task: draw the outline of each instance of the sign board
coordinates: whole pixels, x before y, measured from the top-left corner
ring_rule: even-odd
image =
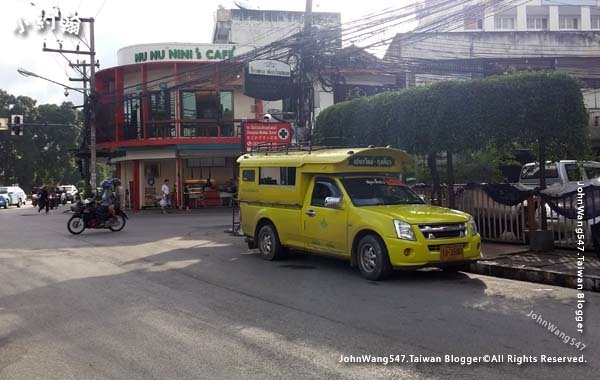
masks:
[[[0,118],[0,130],[8,130],[8,118]]]
[[[256,60],[248,63],[245,68],[244,85],[244,94],[257,99],[275,101],[291,96],[293,90],[290,65],[284,62],[273,60]]]
[[[273,60],[256,60],[248,63],[248,73],[252,75],[274,76],[281,77],[291,77],[291,70],[290,65],[284,62]]]
[[[292,132],[291,124],[283,122],[256,122],[246,122],[242,124],[243,142],[243,148],[244,152],[247,152],[257,145],[262,144],[271,143],[275,146],[283,146],[291,144]]]
[[[394,165],[396,161],[392,157],[384,156],[354,156],[349,159],[349,166],[366,167],[390,167]]]
[[[193,62],[212,62],[230,59],[241,54],[252,50],[252,46],[239,46],[231,44],[200,44],[178,43],[157,43],[155,44],[144,44],[129,46],[120,49],[117,53],[117,57],[118,65],[126,65],[139,63],[156,62],[186,61]]]

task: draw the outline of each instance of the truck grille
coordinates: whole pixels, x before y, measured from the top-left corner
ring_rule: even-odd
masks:
[[[427,224],[419,225],[419,228],[425,238],[429,240],[435,239],[439,239],[458,238],[466,236],[466,223],[456,223],[454,224]]]

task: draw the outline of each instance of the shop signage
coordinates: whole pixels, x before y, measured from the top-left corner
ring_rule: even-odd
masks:
[[[384,156],[354,156],[349,159],[349,166],[366,167],[390,167],[394,165],[395,161],[392,157]]]
[[[291,96],[293,89],[290,64],[274,60],[256,60],[248,63],[245,69],[244,94],[250,97],[263,100],[279,100]]]
[[[149,44],[129,46],[121,49],[117,53],[119,65],[123,65],[139,63],[156,62],[180,61],[209,62],[230,59],[244,52],[250,50],[250,47],[236,47],[236,45],[223,44],[218,45],[208,44],[196,44],[170,43],[168,44]]]
[[[252,75],[274,76],[281,77],[291,77],[291,69],[289,64],[280,61],[272,60],[256,60],[248,63],[248,73]]]
[[[266,145],[270,143],[274,146],[285,146],[290,144],[292,136],[291,130],[291,124],[283,122],[246,122],[242,124],[243,142],[244,152],[248,152],[254,147],[260,144]]]

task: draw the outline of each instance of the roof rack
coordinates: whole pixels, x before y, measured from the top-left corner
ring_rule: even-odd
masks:
[[[269,153],[286,153],[291,152],[304,151],[309,153],[313,151],[327,149],[341,149],[348,148],[367,147],[371,148],[375,146],[371,145],[352,145],[344,144],[314,145],[310,141],[308,142],[289,144],[285,143],[269,142],[260,143],[252,146],[248,152],[251,156],[254,153],[264,153],[266,156]],[[342,137],[328,137],[315,141],[338,140],[346,140]]]

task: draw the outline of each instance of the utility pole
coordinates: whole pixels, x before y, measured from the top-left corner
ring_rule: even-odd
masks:
[[[305,129],[309,143],[311,143],[312,135],[313,89],[312,84],[310,79],[310,75],[312,71],[311,52],[307,48],[308,42],[312,39],[311,35],[312,31],[312,0],[306,0],[306,5],[304,17],[304,21],[303,38],[300,47],[300,69],[298,113],[298,123],[300,127]]]
[[[69,79],[72,80],[81,80],[86,88],[88,80],[90,84],[89,93],[84,90],[84,105],[88,108],[84,108],[86,112],[85,122],[84,145],[86,145],[87,137],[89,130],[89,150],[90,154],[89,169],[89,185],[94,192],[97,184],[96,171],[96,127],[95,119],[97,98],[95,88],[95,69],[98,64],[96,60],[94,29],[94,18],[78,18],[82,23],[89,23],[90,41],[89,51],[83,51],[78,48],[75,50],[67,50],[62,48],[62,44],[59,45],[59,49],[54,49],[46,48],[46,44],[44,43],[43,51],[48,52],[55,52],[63,54],[71,54],[86,55],[90,56],[90,64],[82,63],[73,64],[69,62],[71,67],[83,66],[82,79]],[[88,79],[87,76],[86,66],[90,66],[90,75]]]

